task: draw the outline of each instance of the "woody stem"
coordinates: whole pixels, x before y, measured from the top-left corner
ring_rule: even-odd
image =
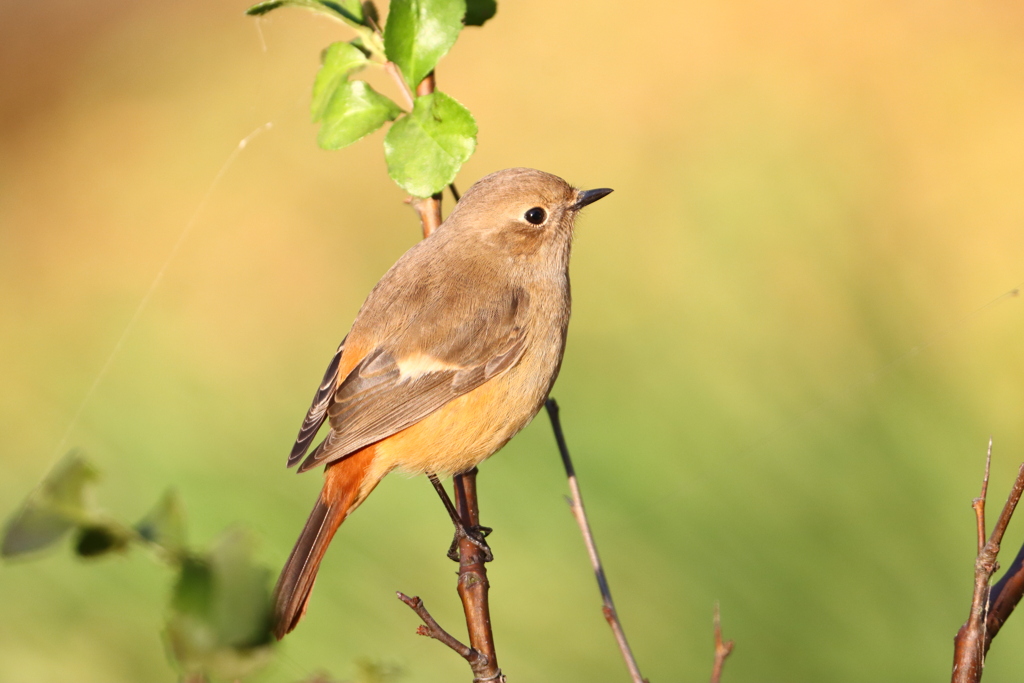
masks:
[[[459,540],[459,559],[458,592],[463,603],[471,648],[482,655],[480,659],[471,663],[474,675],[474,683],[497,681],[503,682],[505,678],[498,666],[490,620],[488,596],[489,586],[485,564],[486,552],[470,539],[464,537]],[[477,469],[473,468],[469,472],[453,477],[456,508],[463,524],[467,528],[479,527],[480,523],[476,483]]]

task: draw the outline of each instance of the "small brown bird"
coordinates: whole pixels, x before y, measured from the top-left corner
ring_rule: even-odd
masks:
[[[279,639],[292,630],[304,613],[320,562],[340,523],[360,505],[386,474],[397,468],[410,473],[464,474],[500,449],[538,413],[556,379],[562,360],[570,311],[569,258],[575,218],[580,209],[610,193],[611,189],[577,190],[557,176],[531,169],[515,168],[492,173],[471,186],[446,219],[431,235],[414,246],[386,273],[368,297],[326,371],[288,460],[289,467],[301,461],[300,472],[325,463],[325,483],[319,498],[282,571],[275,590],[275,633]],[[311,454],[305,455],[326,418],[331,430]]]

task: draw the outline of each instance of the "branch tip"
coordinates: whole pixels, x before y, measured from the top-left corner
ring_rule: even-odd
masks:
[[[722,635],[719,604],[715,602],[713,617],[714,641],[714,662],[712,674],[710,679],[711,683],[719,683],[724,665],[725,661],[732,652],[734,645],[734,640],[723,641]]]
[[[414,611],[424,623],[417,628],[416,634],[430,637],[444,644],[464,658],[472,665],[477,654],[476,651],[465,645],[445,631],[431,615],[424,605],[422,600],[417,596],[411,597],[397,591],[397,597]]]

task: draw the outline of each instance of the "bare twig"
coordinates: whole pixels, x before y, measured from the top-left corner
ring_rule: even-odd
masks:
[[[725,661],[731,653],[734,647],[734,640],[723,641],[720,620],[720,614],[718,602],[715,603],[713,622],[714,628],[714,650],[715,654],[712,674],[710,679],[710,683],[719,683]]]
[[[972,501],[972,506],[975,511],[977,528],[977,553],[980,555],[984,547],[987,535],[986,530],[985,509],[990,472],[993,439],[990,435],[988,445],[985,469],[980,496]]]
[[[570,505],[585,542],[603,601],[603,613],[612,630],[624,660],[634,683],[646,683],[646,679],[642,677],[619,620],[586,514],[575,472],[560,423],[558,403],[550,397],[545,404],[552,426],[567,476],[571,495]]]
[[[418,213],[421,221],[424,238],[428,237],[441,223],[441,194],[439,193],[427,198],[409,197],[407,201]]]
[[[1024,490],[1024,465],[1020,466],[1017,478],[992,532],[976,557],[974,587],[970,615],[955,637],[954,661],[952,683],[976,683],[981,680],[985,654],[992,637],[986,633],[987,628],[990,592],[989,583],[993,574],[998,570],[997,558],[1004,533]],[[976,498],[973,504],[979,530],[984,535],[984,500],[987,494],[989,464],[987,463],[980,504]],[[990,441],[988,461],[991,457],[991,445]],[[1009,616],[1010,607],[1002,621]]]
[[[414,611],[425,624],[417,628],[417,634],[433,638],[443,643],[469,662],[471,666],[481,657],[480,653],[459,641],[444,630],[430,614],[421,600],[418,596],[411,597],[397,591],[397,597]]]

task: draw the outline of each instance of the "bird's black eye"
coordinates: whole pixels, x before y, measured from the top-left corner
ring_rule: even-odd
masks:
[[[540,207],[535,207],[528,210],[525,214],[525,218],[530,224],[539,225],[543,223],[547,216],[545,210]]]

